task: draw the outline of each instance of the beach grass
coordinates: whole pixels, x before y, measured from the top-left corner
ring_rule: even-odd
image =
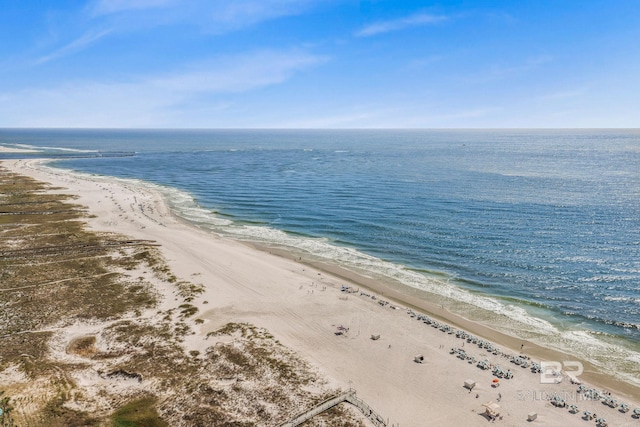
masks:
[[[210,343],[206,351],[185,350],[184,341],[203,320],[194,318],[199,308],[193,303],[204,291],[204,286],[177,278],[167,265],[155,242],[134,240],[126,236],[94,231],[87,227],[88,214],[72,197],[51,186],[0,168],[0,293],[4,307],[0,312],[0,371],[17,368],[19,381],[10,385],[12,393],[18,396],[19,423],[37,426],[85,426],[102,425],[148,427],[172,425],[268,425],[282,422],[292,415],[292,408],[310,408],[336,391],[327,391],[320,376],[301,358],[278,342],[267,330],[244,323],[229,323],[205,337]],[[341,409],[335,409],[319,418],[321,424],[353,426],[361,424]],[[87,375],[113,381],[114,390],[85,388],[76,379]],[[172,307],[158,309],[162,297],[158,284],[171,292]],[[90,331],[66,337],[66,331],[74,328],[83,331],[88,324]]]
[[[0,225],[2,232],[0,242],[0,276],[4,308],[0,315],[0,337],[11,344],[0,347],[0,367],[16,363],[31,374],[40,369],[46,369],[47,363],[33,363],[44,359],[47,340],[55,329],[78,320],[104,321],[117,318],[129,313],[153,307],[157,301],[149,283],[134,281],[122,273],[132,267],[132,258],[138,266],[153,259],[156,248],[145,246],[145,242],[135,242],[122,236],[108,235],[86,230],[83,219],[85,210],[70,202],[71,197],[47,191],[47,187],[36,181],[3,171],[0,181]],[[148,254],[143,257],[135,257],[140,253]]]
[[[112,415],[112,427],[167,427],[168,423],[159,417],[155,406],[156,400],[151,397],[147,397],[130,402],[119,409]]]

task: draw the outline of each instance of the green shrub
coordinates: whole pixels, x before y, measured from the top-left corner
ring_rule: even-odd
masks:
[[[155,398],[147,397],[129,403],[115,412],[112,417],[113,427],[168,427],[168,424],[158,416],[155,406]]]

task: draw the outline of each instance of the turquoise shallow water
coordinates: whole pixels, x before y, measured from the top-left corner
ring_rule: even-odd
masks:
[[[55,165],[84,172],[144,180],[166,187],[175,210],[189,220],[228,236],[279,246],[338,263],[366,274],[391,278],[445,297],[478,308],[477,316],[486,320],[492,312],[513,320],[514,331],[527,324],[525,336],[559,347],[568,347],[599,364],[638,375],[628,363],[639,363],[640,319],[640,130],[627,130],[381,131],[171,130],[4,130],[0,130],[0,144],[11,147],[27,146],[61,159]]]

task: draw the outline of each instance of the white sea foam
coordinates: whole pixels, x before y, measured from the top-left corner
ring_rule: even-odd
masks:
[[[58,151],[67,152],[88,153],[95,153],[100,150],[75,149],[63,147],[57,147],[41,146],[26,144],[14,144],[15,147],[19,147],[27,149],[39,151],[39,152],[44,151]]]
[[[631,298],[629,297],[620,297],[606,296],[605,295],[604,300],[611,301],[631,301]]]
[[[449,280],[432,277],[409,269],[402,265],[382,260],[352,248],[337,246],[326,238],[311,238],[295,236],[271,227],[240,224],[220,217],[213,212],[198,205],[190,194],[180,190],[133,179],[107,178],[129,185],[143,186],[159,191],[165,197],[176,214],[197,225],[234,238],[289,248],[290,250],[302,252],[327,262],[337,263],[344,267],[372,277],[389,277],[408,286],[420,289],[512,319],[513,324],[501,324],[505,330],[517,334],[525,329],[528,337],[542,345],[556,348],[585,359],[617,375],[627,381],[640,385],[640,381],[637,368],[640,364],[640,352],[621,346],[616,342],[619,338],[584,330],[561,330],[548,321],[534,316],[522,307],[505,303],[495,298],[474,294],[453,284]],[[91,174],[76,173],[87,177]],[[640,303],[637,297],[634,301]]]
[[[576,355],[617,374],[621,378],[636,384],[640,383],[632,361],[640,361],[640,353],[606,341],[596,333],[577,330],[561,330],[548,321],[534,316],[522,307],[505,303],[495,298],[474,294],[453,284],[446,280],[430,277],[397,264],[385,261],[361,252],[353,248],[336,246],[327,238],[309,238],[294,236],[274,228],[251,225],[239,225],[230,221],[220,222],[208,219],[207,225],[215,231],[236,238],[289,248],[290,250],[303,252],[322,260],[337,263],[344,267],[372,277],[388,277],[406,285],[420,289],[494,313],[511,319],[514,323],[509,329],[517,334],[525,327],[530,338],[542,345],[549,346]],[[204,217],[213,214],[203,210]]]
[[[580,279],[581,282],[585,282],[587,283],[591,282],[600,283],[606,283],[622,281],[626,281],[635,279],[635,276],[631,275],[598,275],[600,276],[595,276],[587,278]]]
[[[605,295],[604,300],[610,301],[625,302],[632,302],[636,304],[640,304],[640,298],[635,297],[623,296],[606,296]]]
[[[608,335],[600,335],[589,331],[571,330],[567,330],[557,335],[557,338],[541,344],[551,345],[555,347],[585,359],[611,373],[611,374],[636,385],[640,386],[640,378],[638,375],[638,366],[640,366],[640,352],[625,348],[607,339]]]
[[[506,304],[494,298],[474,294],[453,284],[448,281],[428,276],[408,269],[404,266],[383,260],[361,252],[353,248],[337,246],[326,238],[312,238],[295,236],[271,227],[248,225],[241,225],[230,220],[222,218],[210,210],[200,207],[191,194],[177,189],[134,179],[109,178],[125,183],[151,188],[163,194],[176,214],[193,223],[219,233],[243,240],[256,241],[264,244],[282,246],[292,250],[305,252],[324,261],[337,263],[346,268],[355,270],[361,274],[391,278],[405,285],[461,302],[504,316],[541,333],[553,335],[559,333],[558,329],[546,320],[533,316],[523,308],[512,304]],[[90,175],[82,173],[75,172],[81,175]]]
[[[213,220],[214,214],[197,206],[192,200],[187,203],[188,196],[178,193],[171,193],[173,197],[181,199],[181,203],[171,202],[172,206],[179,205],[178,214],[189,220],[211,228],[215,231],[235,238],[288,248],[292,250],[304,252],[324,261],[336,263],[348,269],[354,270],[361,274],[379,277],[389,277],[405,285],[433,293],[457,301],[472,305],[491,312],[508,317],[535,330],[551,334],[558,331],[549,321],[531,316],[524,308],[511,304],[506,304],[494,298],[474,294],[446,281],[428,276],[408,269],[404,266],[376,258],[352,248],[336,246],[325,238],[308,238],[295,236],[271,227],[248,225],[240,225],[224,220]]]

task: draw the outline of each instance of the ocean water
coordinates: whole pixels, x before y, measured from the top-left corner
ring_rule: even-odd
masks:
[[[18,130],[0,129],[0,146],[35,149],[33,156],[47,155],[56,158],[55,167],[142,181],[162,188],[176,213],[199,226],[229,237],[287,249],[305,257],[333,262],[363,274],[427,291],[436,302],[504,331],[579,355],[633,382],[640,383],[640,130]],[[0,158],[26,156],[0,153]]]

